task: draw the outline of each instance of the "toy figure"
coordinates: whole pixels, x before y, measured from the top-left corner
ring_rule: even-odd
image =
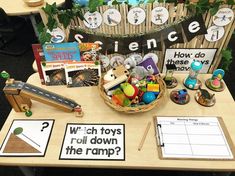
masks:
[[[186,89],[183,89],[179,90],[173,90],[170,95],[171,100],[176,103],[182,105],[186,104],[190,101],[190,97]]]
[[[212,106],[214,105],[216,101],[215,98],[215,94],[211,94],[205,89],[201,89],[201,87],[199,87],[199,89],[195,95],[195,98],[198,103],[204,106],[208,106],[206,107]]]
[[[214,71],[212,77],[210,79],[206,80],[206,83],[205,83],[208,88],[214,91],[223,91],[225,87],[225,86],[222,80],[224,76],[225,73],[224,70],[220,69],[218,69]]]
[[[193,61],[191,65],[191,68],[188,76],[184,81],[184,85],[188,88],[194,90],[198,89],[201,85],[201,81],[197,79],[197,74],[198,76],[199,72],[202,68],[202,63],[199,61]]]
[[[173,76],[174,70],[176,70],[176,65],[174,64],[166,64],[167,71],[166,72],[166,76],[164,78],[165,84],[166,82],[166,87],[168,88],[172,88],[176,87],[178,83],[176,78],[174,77]]]

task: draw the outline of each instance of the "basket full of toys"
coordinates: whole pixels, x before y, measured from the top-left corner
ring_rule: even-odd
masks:
[[[116,66],[105,73],[100,80],[99,85],[99,89],[101,97],[103,98],[105,103],[114,109],[121,112],[130,113],[144,112],[153,109],[160,101],[163,97],[166,91],[166,87],[165,83],[161,77],[155,63],[148,59],[142,62],[145,63],[140,63],[134,67],[130,64]]]

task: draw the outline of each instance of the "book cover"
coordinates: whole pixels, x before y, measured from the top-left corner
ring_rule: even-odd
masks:
[[[95,65],[94,62],[79,62],[75,63],[70,63],[66,64],[65,69],[65,73],[68,87],[78,87],[93,86],[97,86],[99,82],[99,79],[101,75],[101,70],[100,65]]]
[[[54,85],[66,85],[66,81],[65,72],[64,63],[60,62],[56,63],[57,62],[49,62],[51,63],[47,63],[44,67],[43,65],[42,68],[43,75],[45,79],[45,84],[49,86]]]
[[[43,55],[43,50],[41,44],[32,44],[32,46],[33,52],[37,67],[41,83],[44,84],[45,84],[45,80],[43,75],[41,63],[44,59],[45,61],[44,53]]]
[[[45,58],[47,62],[56,61],[80,61],[80,53],[79,46],[77,42],[71,42],[69,43],[60,43],[44,44],[43,46],[43,50],[45,57]]]

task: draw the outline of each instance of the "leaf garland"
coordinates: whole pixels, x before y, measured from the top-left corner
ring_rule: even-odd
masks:
[[[232,54],[232,50],[228,48],[224,49],[223,49],[221,53],[222,54],[221,67],[223,69],[226,71],[230,70],[229,69],[229,67],[232,62],[232,57],[233,59]]]
[[[51,5],[47,4],[46,2],[46,6],[42,8],[45,13],[47,14],[48,18],[48,22],[46,26],[38,25],[39,37],[40,43],[43,44],[46,42],[49,42],[51,37],[48,36],[50,35],[47,31],[48,28],[51,32],[54,28],[58,27],[59,23],[66,29],[69,25],[71,21],[74,17],[78,17],[79,18],[83,21],[85,19],[82,12],[82,7],[78,4],[73,4],[73,9],[59,10],[58,9],[55,2]],[[225,2],[222,0],[216,0],[212,3],[209,3],[209,0],[200,0],[196,3],[190,3],[190,0],[186,0],[187,8],[191,11],[197,14],[203,14],[208,11],[212,14],[210,15],[215,15],[219,9],[219,6]],[[107,5],[106,1],[104,0],[89,0],[88,7],[88,9],[91,13],[96,11],[98,7],[103,5]],[[158,0],[159,3],[163,2],[168,3],[176,3],[174,4],[182,3],[182,0]],[[230,5],[235,5],[234,0],[227,0],[227,4]],[[122,3],[116,0],[112,0],[112,5],[115,5],[120,4]],[[156,2],[156,0],[148,0],[148,3],[152,3]],[[125,0],[127,1],[123,2],[128,4],[128,0]],[[140,3],[140,4],[144,2],[143,0]]]

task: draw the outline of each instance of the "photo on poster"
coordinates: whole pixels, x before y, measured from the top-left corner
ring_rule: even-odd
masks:
[[[17,120],[19,119],[13,121],[11,126],[5,138],[0,150],[0,156],[20,156],[18,157],[25,156],[43,156],[45,155],[48,144],[52,130],[54,122],[54,120],[50,119],[36,119],[30,120],[22,119]]]
[[[183,48],[174,48],[170,49],[166,49],[162,73],[166,73],[166,64],[175,64],[177,69],[176,68],[175,73],[188,73],[190,69],[190,66],[193,60],[195,60],[200,61],[203,65],[202,70],[201,68],[200,73],[208,73],[208,71],[211,65],[212,64],[217,51],[217,48],[197,48],[193,49],[187,48],[189,49]]]
[[[42,70],[45,80],[45,84],[49,86],[56,85],[66,85],[66,79],[65,74],[64,63],[56,63],[50,62],[52,63],[46,63],[46,65],[44,66],[42,66]]]
[[[101,66],[99,65],[97,65],[93,62],[80,62],[76,63],[66,64],[65,69],[65,73],[68,87],[80,87],[93,86],[97,86],[99,82],[99,79],[101,75]]]
[[[60,160],[125,160],[125,124],[81,124],[69,123],[66,128],[63,142],[60,154]]]

